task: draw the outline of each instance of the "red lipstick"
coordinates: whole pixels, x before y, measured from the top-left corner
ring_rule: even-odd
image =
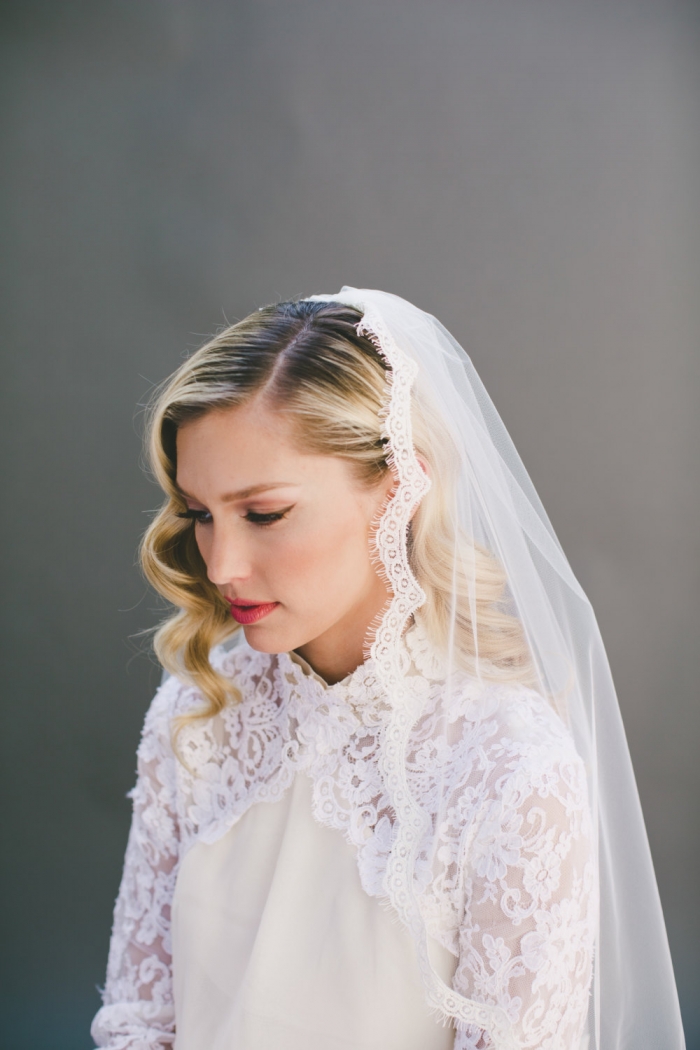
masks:
[[[233,618],[239,623],[245,625],[249,625],[257,622],[273,611],[279,604],[278,602],[264,603],[257,603],[242,599],[233,599],[226,597],[225,599],[230,607]]]

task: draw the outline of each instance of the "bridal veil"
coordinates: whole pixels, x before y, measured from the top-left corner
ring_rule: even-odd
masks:
[[[449,821],[450,791],[436,792],[442,811],[430,814],[410,784],[411,757],[407,750],[410,731],[421,711],[421,690],[406,670],[400,641],[412,617],[420,618],[425,596],[410,566],[411,520],[431,484],[414,447],[412,414],[420,401],[423,418],[435,420],[435,438],[446,476],[452,480],[440,497],[453,548],[439,554],[453,591],[443,608],[445,701],[442,718],[450,722],[450,692],[466,669],[476,679],[492,677],[491,637],[480,636],[478,551],[503,573],[503,606],[520,625],[530,660],[530,685],[548,700],[570,732],[585,770],[592,831],[594,928],[593,973],[584,1043],[591,1050],[682,1050],[684,1041],[668,943],[637,790],[612,676],[592,606],[575,577],[515,447],[465,351],[436,319],[395,295],[345,286],[338,294],[311,297],[351,305],[363,314],[360,329],[372,340],[390,369],[383,433],[398,486],[376,529],[376,554],[394,593],[372,640],[371,655],[392,709],[379,763],[395,816],[395,836],[385,883],[386,893],[416,942],[429,1003],[459,1028],[475,1024],[487,1029],[498,1050],[514,1045],[508,1010],[458,995],[440,979],[431,964],[425,918],[419,903],[421,887],[439,865],[440,827]],[[461,643],[466,623],[474,637],[467,657]],[[517,916],[517,889],[509,906]],[[436,753],[435,778],[443,776]],[[560,950],[568,950],[565,935]]]

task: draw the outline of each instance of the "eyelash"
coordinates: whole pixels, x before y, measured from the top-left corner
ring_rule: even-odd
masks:
[[[187,511],[179,512],[177,513],[177,517],[184,519],[188,519],[200,524],[209,524],[209,521],[205,521],[204,518],[211,518],[209,512],[200,510],[188,509]]]
[[[245,516],[245,520],[260,527],[265,527],[271,525],[287,516],[292,507],[291,506],[281,511],[262,514],[249,510]],[[177,517],[191,520],[198,524],[211,524],[211,518],[210,512],[201,510],[189,509],[183,512],[178,512]]]
[[[245,515],[245,520],[262,527],[270,525],[285,518],[291,509],[291,506],[281,511],[262,514],[250,511]]]

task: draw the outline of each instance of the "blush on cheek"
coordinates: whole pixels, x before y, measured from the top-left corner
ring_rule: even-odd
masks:
[[[285,586],[298,602],[304,604],[313,594],[317,593],[319,581],[326,581],[329,587],[333,589],[333,580],[337,567],[337,561],[342,540],[328,544],[325,537],[318,537],[318,542],[301,542],[290,546],[285,555],[282,576]]]
[[[335,519],[325,527],[306,534],[303,539],[291,544],[286,548],[280,564],[281,576],[290,599],[300,608],[309,607],[309,602],[321,607],[335,606],[339,612],[356,593],[366,587],[368,578],[372,572],[367,531],[363,521],[348,515]]]

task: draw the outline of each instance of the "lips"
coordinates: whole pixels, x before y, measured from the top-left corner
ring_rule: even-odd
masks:
[[[239,623],[243,625],[249,625],[257,622],[272,612],[279,604],[278,602],[264,603],[256,603],[238,599],[225,598],[230,607],[233,618]]]

